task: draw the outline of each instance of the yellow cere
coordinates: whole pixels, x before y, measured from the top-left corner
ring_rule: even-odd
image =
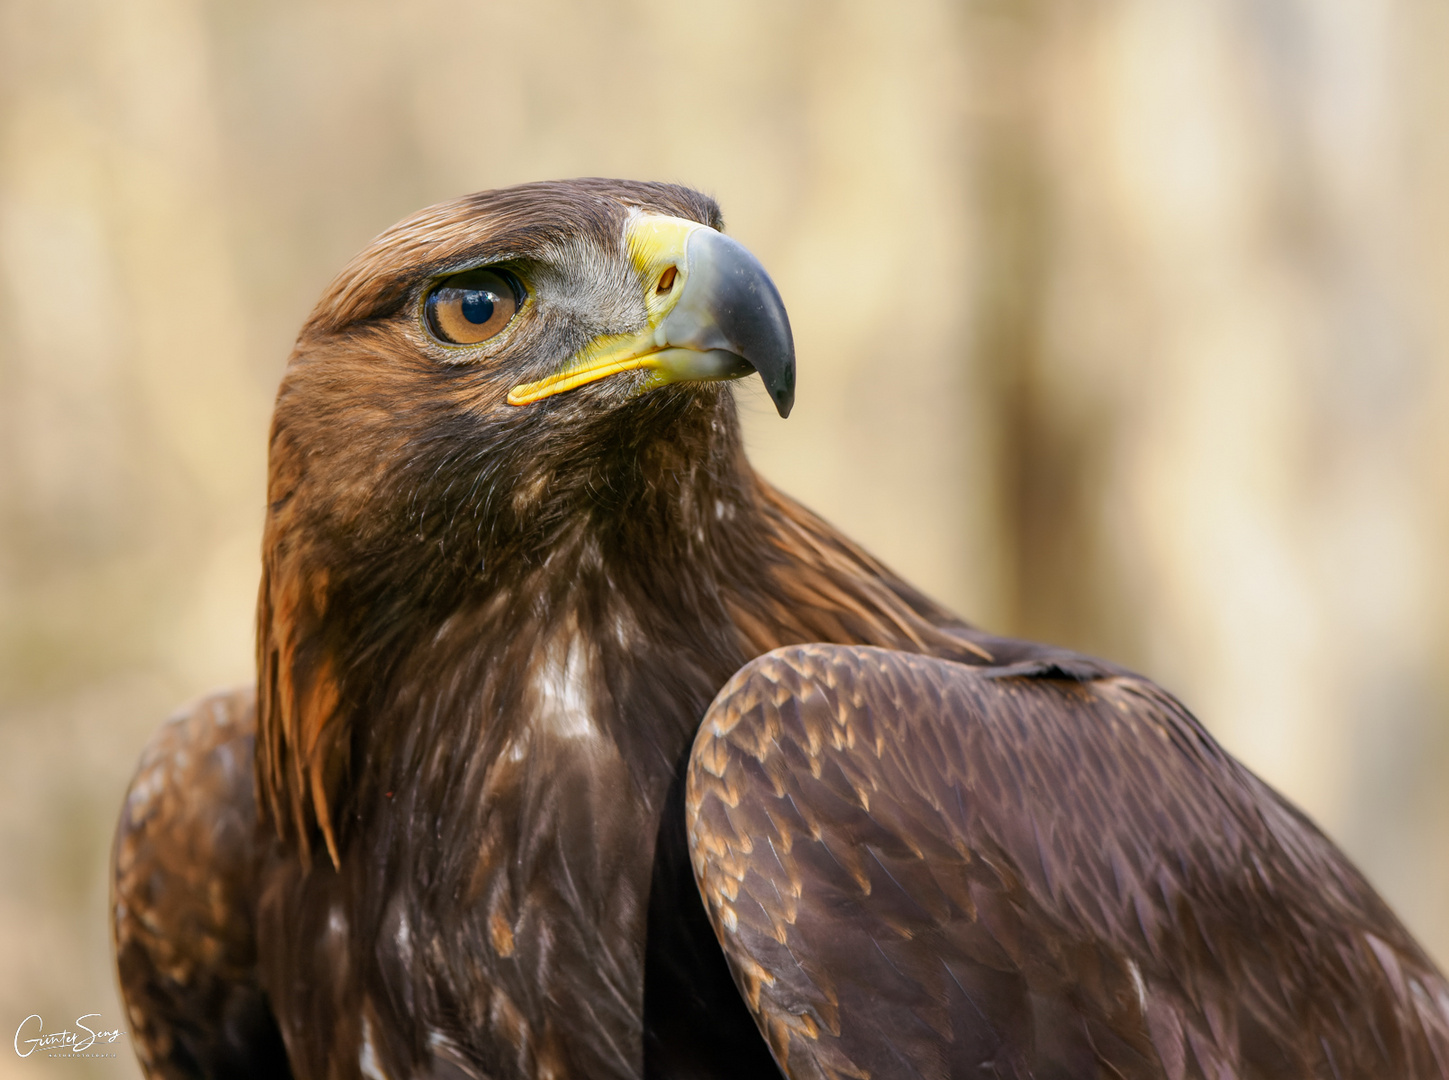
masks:
[[[562,371],[538,381],[514,386],[506,399],[510,405],[526,405],[629,370],[655,367],[659,353],[669,347],[656,337],[656,330],[681,297],[689,274],[687,247],[689,236],[703,226],[697,222],[669,216],[638,213],[626,228],[627,250],[643,284],[648,323],[638,333],[602,336],[579,351]]]
[[[657,326],[673,307],[687,282],[689,270],[686,256],[688,239],[693,232],[703,227],[698,222],[660,215],[639,214],[631,223],[626,232],[631,260],[645,285],[645,298],[651,327]],[[667,272],[672,269],[676,272],[672,275]]]

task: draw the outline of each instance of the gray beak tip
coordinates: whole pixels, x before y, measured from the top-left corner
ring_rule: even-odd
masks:
[[[794,400],[793,386],[787,389],[783,387],[771,391],[771,396],[779,415],[783,419],[788,417],[792,409]]]
[[[670,342],[698,348],[723,349],[744,359],[760,376],[780,417],[787,417],[793,406],[795,391],[795,359],[792,333],[783,301],[772,280],[754,255],[732,238],[708,228],[696,230],[690,237],[691,274],[676,310],[666,321]]]

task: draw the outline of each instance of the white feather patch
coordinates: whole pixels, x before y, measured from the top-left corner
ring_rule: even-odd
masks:
[[[534,730],[557,739],[574,740],[598,740],[600,732],[591,713],[590,677],[591,671],[586,647],[575,631],[555,637],[549,644],[544,660],[537,668],[533,685],[536,711],[534,719]]]

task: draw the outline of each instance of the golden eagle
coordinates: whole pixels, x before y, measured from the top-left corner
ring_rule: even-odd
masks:
[[[114,851],[114,933],[120,979],[143,1066],[156,1077],[709,1078],[1417,1078],[1449,1076],[1449,986],[1382,901],[1313,824],[1227,755],[1171,695],[1123,669],[1062,650],[992,636],[961,622],[756,475],[745,460],[729,379],[757,371],[782,416],[794,400],[794,349],[783,303],[759,262],[724,233],[713,201],[675,185],[580,179],[483,193],[427,209],[382,234],[339,275],[303,327],[281,386],[272,427],[255,688],[206,698],[163,726],[146,751],[123,808]]]

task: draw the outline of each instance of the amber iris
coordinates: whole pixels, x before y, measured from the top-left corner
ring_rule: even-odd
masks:
[[[425,302],[425,317],[429,330],[440,340],[450,344],[477,344],[495,336],[509,324],[518,308],[519,292],[512,279],[497,271],[480,269],[457,274],[442,281],[428,296]]]

